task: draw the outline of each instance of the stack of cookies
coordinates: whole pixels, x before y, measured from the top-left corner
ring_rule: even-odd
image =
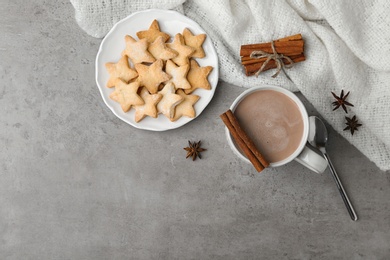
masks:
[[[147,116],[157,118],[161,113],[173,122],[184,116],[192,118],[196,116],[194,106],[200,97],[192,93],[198,88],[208,90],[212,89],[207,77],[214,67],[209,66],[201,67],[195,59],[205,58],[205,54],[202,45],[206,38],[205,34],[194,35],[189,29],[185,28],[182,33],[177,33],[172,40],[170,35],[160,30],[158,21],[154,20],[148,30],[137,32],[138,41],[129,35],[125,35],[126,46],[119,61],[115,63],[106,63],[106,68],[110,76],[106,86],[115,89],[110,95],[111,99],[119,103],[123,111],[128,112],[131,108],[135,109],[135,122],[139,122]]]

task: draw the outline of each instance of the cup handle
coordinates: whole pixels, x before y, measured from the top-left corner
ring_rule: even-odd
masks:
[[[309,148],[306,143],[306,145],[302,151],[295,159],[298,162],[313,171],[317,173],[323,173],[327,167],[328,165],[326,161],[323,156],[320,155],[314,151]]]

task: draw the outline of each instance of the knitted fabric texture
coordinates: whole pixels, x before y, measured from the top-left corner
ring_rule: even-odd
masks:
[[[204,0],[164,0],[160,1],[144,0],[70,0],[76,11],[76,19],[81,28],[94,37],[104,37],[115,23],[134,12],[152,8],[177,10],[200,24],[212,40],[217,51],[220,64],[220,79],[244,88],[249,88],[263,83],[282,86],[293,91],[301,91],[330,125],[378,166],[382,170],[390,170],[390,62],[386,61],[390,58],[390,1],[384,0],[372,1],[358,0],[354,1],[346,0],[333,1],[329,0],[264,0],[260,2],[256,0],[218,0],[214,1]],[[287,72],[292,82],[282,73],[276,78],[271,77],[276,70],[263,72],[257,77],[246,77],[240,62],[239,51],[241,45],[253,43],[267,42],[300,32],[304,36],[306,61],[295,64]],[[343,88],[345,92],[351,92],[347,100],[355,105],[349,108],[348,116],[356,115],[363,126],[352,136],[350,132],[344,131],[346,114],[340,109],[332,112],[333,97],[331,91],[339,94]]]

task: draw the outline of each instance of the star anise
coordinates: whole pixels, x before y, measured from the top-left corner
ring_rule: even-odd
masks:
[[[348,92],[344,97],[344,92],[342,89],[340,96],[338,96],[333,92],[331,92],[334,97],[337,100],[332,103],[333,107],[334,105],[333,111],[337,109],[341,106],[345,112],[346,113],[348,113],[347,110],[346,106],[351,106],[353,107],[354,105],[345,100],[348,96],[350,92]]]
[[[200,160],[201,158],[201,157],[200,153],[207,150],[205,149],[200,147],[201,145],[201,141],[195,142],[188,141],[189,147],[185,147],[184,150],[188,151],[187,152],[186,158],[192,157],[193,162],[198,156]]]
[[[350,130],[352,135],[353,135],[355,130],[357,131],[359,129],[357,128],[363,125],[357,122],[359,121],[356,119],[356,115],[355,114],[352,118],[346,117],[345,117],[347,121],[346,125],[348,126],[342,130],[345,130],[343,131]]]

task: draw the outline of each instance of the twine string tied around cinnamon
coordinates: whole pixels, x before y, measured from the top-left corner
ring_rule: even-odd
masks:
[[[274,43],[275,42],[271,41],[271,46],[273,53],[271,53],[265,52],[260,50],[254,51],[250,54],[250,57],[256,59],[266,58],[266,60],[260,68],[255,74],[257,76],[262,72],[270,60],[275,60],[276,66],[277,66],[277,70],[275,74],[271,76],[274,78],[277,77],[281,70],[285,73],[288,78],[289,78],[284,69],[285,68],[287,69],[292,67],[294,62],[291,58],[282,54],[277,53],[275,49]],[[284,63],[283,59],[287,59],[288,63]]]

